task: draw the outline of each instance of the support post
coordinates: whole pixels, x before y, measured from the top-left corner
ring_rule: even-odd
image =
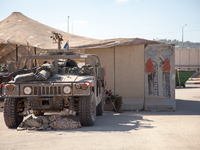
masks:
[[[18,45],[16,43],[16,63],[18,60]]]
[[[36,47],[34,47],[34,53],[36,56]],[[37,62],[35,58],[35,66],[37,66]]]

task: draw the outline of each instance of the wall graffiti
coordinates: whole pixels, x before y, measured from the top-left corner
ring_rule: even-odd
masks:
[[[151,56],[150,57],[146,63],[146,72],[148,75],[148,95],[159,96],[158,89],[158,66],[156,62],[151,60],[154,59],[156,55],[152,50],[150,47],[147,51],[147,55]]]
[[[148,46],[146,50],[146,65],[145,72],[147,73],[147,77],[148,91],[147,91],[149,96],[159,96],[159,87],[161,88],[160,90],[162,90],[162,94],[160,96],[163,95],[161,96],[169,98],[171,97],[170,82],[170,73],[171,67],[170,62],[170,58],[173,54],[173,47],[171,46],[166,46],[167,45],[163,46],[157,47],[156,48]],[[159,83],[159,81],[162,81],[162,83]],[[159,63],[159,68],[158,66]]]
[[[170,59],[166,58],[164,61],[160,58],[161,61],[160,66],[162,69],[162,80],[163,92],[163,96],[166,97],[171,97],[170,86],[170,70],[171,68],[170,63]]]
[[[169,98],[171,97],[170,82],[170,72],[171,68],[170,61],[170,56],[173,55],[173,49],[170,47],[168,47],[168,49],[161,50],[163,58],[164,58],[164,61],[160,58],[161,61],[160,66],[162,69],[162,80],[163,92],[163,96]]]

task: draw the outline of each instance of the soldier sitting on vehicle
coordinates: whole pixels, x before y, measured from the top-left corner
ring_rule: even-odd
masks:
[[[113,92],[112,90],[107,91],[107,89],[105,95],[106,101],[105,99],[106,103],[113,103],[114,101],[115,105],[113,105],[114,109],[113,107],[114,112],[121,113],[122,113],[124,112],[120,110],[121,108],[122,101],[122,97],[118,95],[113,95],[112,96]]]

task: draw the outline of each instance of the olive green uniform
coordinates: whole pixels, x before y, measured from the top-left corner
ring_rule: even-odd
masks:
[[[112,102],[114,102],[115,103],[115,107],[117,111],[120,111],[121,108],[121,104],[122,104],[122,97],[118,95],[114,95],[114,97],[113,96],[111,96],[111,100],[112,100]],[[109,100],[109,97],[106,98],[106,102],[109,102],[110,100]],[[114,97],[116,97],[114,98]]]

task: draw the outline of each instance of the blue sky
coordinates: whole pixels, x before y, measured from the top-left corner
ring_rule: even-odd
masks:
[[[48,0],[1,0],[0,3],[1,8],[0,11],[0,22],[7,17],[13,12],[20,12],[27,16],[44,24],[67,32],[67,19],[70,15],[70,23],[69,32],[74,34],[97,39],[120,38],[142,38],[151,40],[156,38],[161,39],[173,39],[182,40],[182,27],[186,24],[188,25],[184,27],[184,41],[200,42],[200,0],[58,0],[54,1]]]

